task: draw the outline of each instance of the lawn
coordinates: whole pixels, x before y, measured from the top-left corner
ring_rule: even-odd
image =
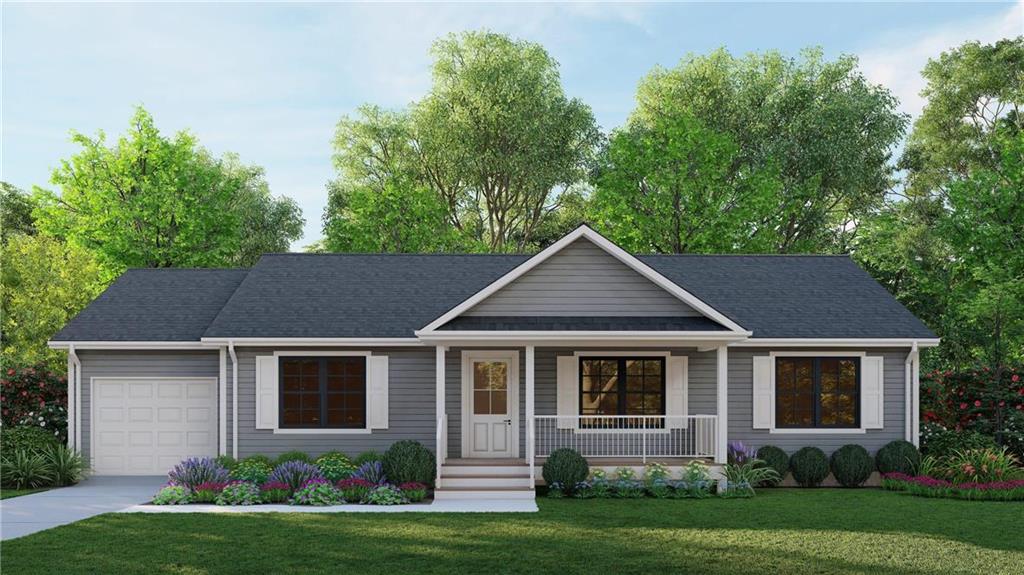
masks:
[[[1024,562],[1024,504],[928,499],[875,490],[764,490],[754,500],[539,500],[540,514],[177,514],[145,515],[111,514],[3,543],[3,574],[26,573],[347,573],[530,573],[653,573],[703,572],[726,573],[986,573],[1019,573]]]
[[[48,488],[20,489],[9,489],[5,488],[0,491],[0,500],[21,496],[48,490]]]

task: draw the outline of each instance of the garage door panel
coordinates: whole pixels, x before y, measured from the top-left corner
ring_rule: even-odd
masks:
[[[215,456],[217,452],[216,379],[201,380],[189,379],[109,379],[95,378],[93,382],[94,412],[95,418],[93,463],[97,474],[163,474],[186,457]]]

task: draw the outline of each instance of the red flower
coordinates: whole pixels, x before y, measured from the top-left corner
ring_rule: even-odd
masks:
[[[965,403],[960,403],[960,407],[961,409],[965,409],[967,408],[967,404]]]
[[[982,403],[980,400],[976,400],[974,403],[975,407],[981,407]]]
[[[7,374],[10,376],[15,374],[15,370],[13,369],[8,369]]]
[[[1020,380],[1020,376],[1016,374],[1015,374],[1011,377],[1011,381],[1013,382],[1017,382]]]

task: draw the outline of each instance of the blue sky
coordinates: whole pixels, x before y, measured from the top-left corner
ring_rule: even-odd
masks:
[[[124,131],[135,104],[146,105],[165,134],[188,128],[213,153],[237,152],[245,162],[264,166],[273,192],[291,196],[301,204],[307,221],[305,237],[292,247],[296,249],[320,237],[320,219],[326,199],[325,183],[333,176],[330,142],[336,120],[366,101],[396,108],[418,98],[429,88],[429,47],[434,39],[450,32],[486,28],[543,44],[560,63],[565,92],[589,103],[603,129],[618,127],[631,112],[636,82],[655,65],[672,66],[686,53],[703,53],[722,46],[735,53],[776,49],[793,55],[805,46],[821,46],[830,58],[842,53],[858,54],[867,77],[891,88],[911,115],[921,110],[919,71],[928,58],[970,39],[987,42],[1024,33],[1024,3],[789,4],[121,4],[2,4],[2,150],[0,178],[23,188],[48,184],[51,169],[75,150],[67,138],[71,129],[90,134],[102,129],[112,136]]]

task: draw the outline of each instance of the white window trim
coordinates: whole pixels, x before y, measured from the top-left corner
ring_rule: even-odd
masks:
[[[462,350],[461,355],[460,385],[461,397],[461,413],[460,450],[462,458],[474,458],[470,454],[468,436],[470,425],[470,415],[472,411],[471,365],[474,360],[497,360],[508,361],[510,370],[509,379],[508,400],[513,405],[511,416],[513,429],[512,438],[512,458],[520,458],[520,420],[519,415],[520,407],[519,350]]]
[[[866,351],[817,351],[773,351],[768,354],[772,359],[771,379],[770,383],[773,395],[771,418],[771,426],[768,430],[769,434],[784,435],[843,435],[866,434],[867,430],[862,424],[858,428],[776,428],[775,423],[777,394],[775,392],[776,380],[775,357],[805,357],[809,358],[830,357],[866,357]]]
[[[373,430],[368,427],[360,428],[333,429],[329,428],[319,429],[293,428],[280,428],[280,407],[278,406],[278,425],[270,430],[275,435],[364,435],[371,434]],[[294,356],[305,357],[328,356],[356,357],[360,356],[368,358],[373,354],[369,351],[326,351],[322,350],[314,351],[291,350],[283,351],[278,350],[272,354],[276,357],[287,357]],[[369,427],[369,393],[366,393],[365,406],[367,415],[365,424]],[[369,374],[367,370],[366,376],[368,385]],[[276,384],[280,385],[280,379]]]

